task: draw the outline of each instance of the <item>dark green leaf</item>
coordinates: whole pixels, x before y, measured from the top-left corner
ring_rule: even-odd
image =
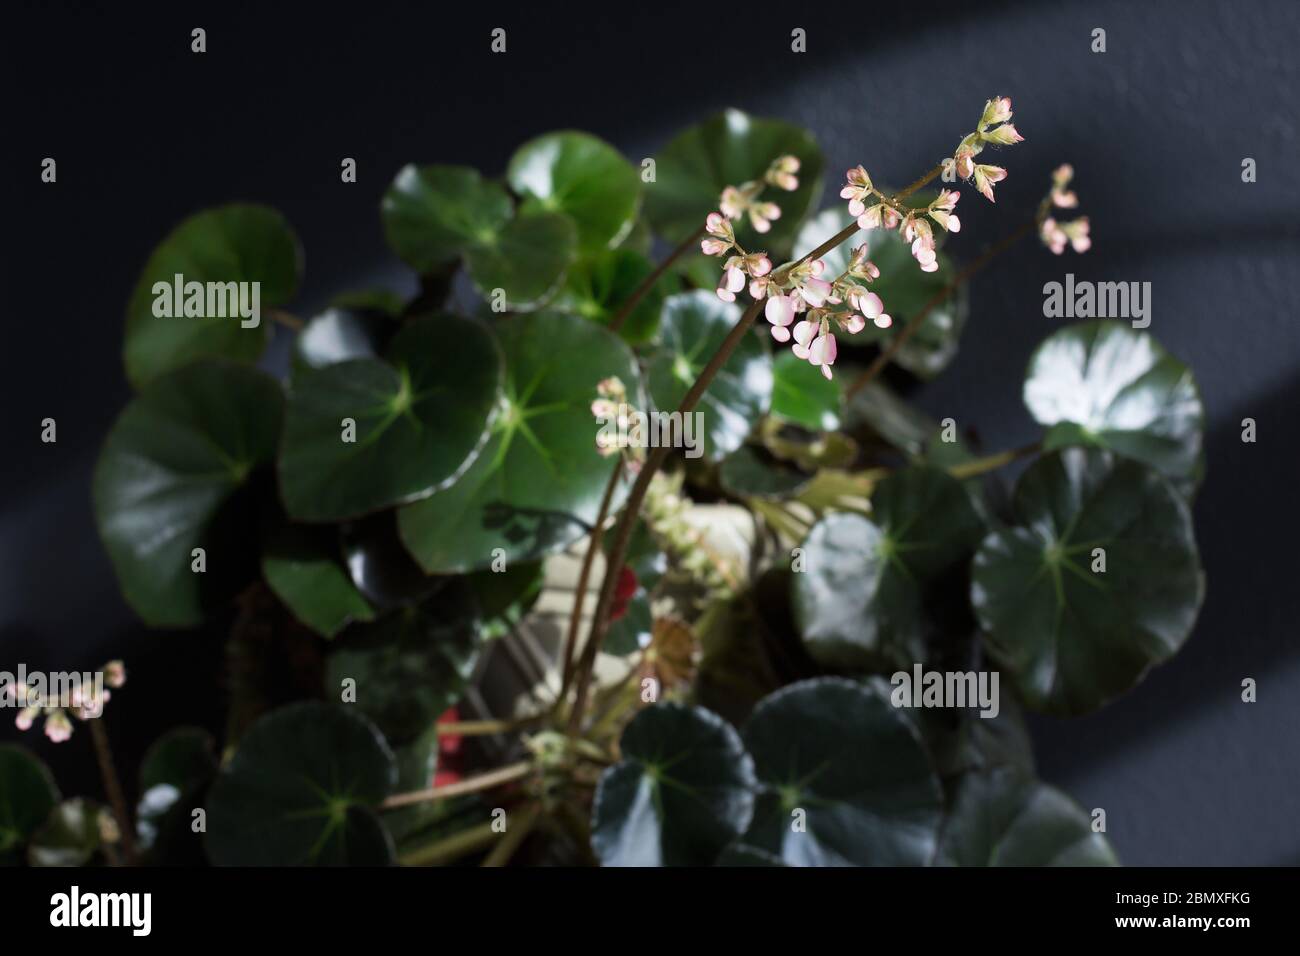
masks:
[[[328,687],[338,690],[346,679],[355,681],[355,707],[377,725],[391,743],[404,744],[424,733],[444,711],[458,701],[475,666],[482,644],[479,608],[475,592],[465,579],[447,579],[429,596],[416,605],[392,610],[373,623],[352,627],[335,642],[328,657]]]
[[[121,414],[106,439],[94,474],[93,488],[97,522],[126,600],[150,626],[190,627],[201,623],[207,610],[225,601],[254,573],[256,565],[247,543],[257,538],[237,491],[247,483],[253,470],[273,458],[282,415],[283,397],[278,383],[261,372],[226,362],[209,359],[153,381]],[[206,572],[192,571],[195,547],[205,549]]]
[[[827,381],[816,366],[798,358],[789,350],[782,350],[774,361],[774,378],[771,403],[771,414],[814,431],[833,431],[840,427],[843,394],[839,378]]]
[[[1024,388],[1024,400],[1035,420],[1048,427],[1043,445],[1048,449],[1081,444],[1106,448],[1148,464],[1184,487],[1194,485],[1200,477],[1204,415],[1199,389],[1188,367],[1167,353],[1150,334],[1115,321],[1096,320],[1065,327],[1045,340],[1031,358]]]
[[[99,820],[100,809],[98,805],[83,798],[73,798],[63,802],[55,808],[43,826],[32,835],[28,850],[28,863],[36,867],[76,867],[86,865],[97,853],[101,844]]]
[[[596,137],[580,132],[557,132],[538,137],[521,146],[515,153],[508,166],[507,177],[511,187],[523,199],[521,213],[536,210],[566,213],[577,225],[579,246],[585,253],[615,247],[632,228],[640,204],[641,182],[638,172],[616,149]]]
[[[922,455],[928,439],[941,427],[937,422],[878,382],[871,382],[852,396],[846,410],[846,426],[855,433],[864,426],[895,448],[914,458]]]
[[[367,621],[374,618],[374,610],[352,581],[342,562],[342,555],[336,531],[331,527],[313,527],[283,522],[271,533],[264,547],[262,558],[262,572],[267,583],[298,620],[325,637],[332,637],[353,620]]]
[[[723,460],[719,468],[719,480],[724,489],[735,495],[777,499],[793,497],[811,482],[813,476],[788,463],[776,458],[765,450],[751,445],[744,445]]]
[[[258,720],[241,740],[238,750],[209,791],[206,847],[213,864],[240,866],[271,865],[381,865],[393,862],[393,844],[373,810],[391,791],[397,777],[393,754],[376,728],[367,720],[344,707],[306,701],[279,709]]]
[[[744,831],[752,813],[754,780],[752,763],[733,727],[709,711],[673,703],[660,703],[642,710],[625,728],[621,742],[622,762],[606,770],[600,780],[593,807],[592,848],[605,866],[668,866],[712,864],[722,849]]]
[[[560,287],[567,269],[575,257],[576,231],[572,221],[561,213],[538,213],[522,214],[509,222],[491,242],[473,246],[467,252],[467,264],[470,276],[478,290],[495,308],[498,289],[504,293],[503,307],[511,311],[534,309]]]
[[[258,283],[259,313],[291,300],[298,286],[303,260],[296,236],[279,212],[259,205],[233,204],[201,212],[186,219],[155,248],[136,283],[127,311],[124,358],[128,379],[137,390],[153,379],[200,357],[219,357],[251,363],[261,355],[269,338],[270,319],[261,313],[255,326],[243,327],[244,318],[230,315],[230,286],[214,292],[209,309],[206,283]],[[205,317],[181,314],[156,315],[154,309],[166,285],[165,301],[172,302],[175,276],[183,275],[183,285],[193,282],[205,284],[201,311]]]
[[[627,249],[617,249],[590,255],[582,259],[569,270],[564,287],[554,301],[554,308],[582,316],[603,325],[609,325],[621,307],[655,268],[643,254]],[[627,317],[618,334],[630,343],[643,343],[653,338],[658,330],[664,299],[675,290],[676,282],[669,276],[663,276],[654,284]]]
[[[1150,666],[1172,657],[1189,634],[1203,597],[1204,582],[1187,505],[1166,481],[1148,466],[1095,449],[1074,448],[1044,455],[1020,477],[1013,500],[1019,526],[990,533],[979,549],[973,567],[971,598],[991,651],[1012,673],[1024,700],[1030,707],[1062,714],[1085,714],[1135,686]]]
[[[783,213],[767,234],[757,234],[746,221],[737,223],[737,235],[745,249],[767,249],[775,262],[786,254],[804,216],[812,209],[822,190],[823,156],[809,132],[779,120],[754,118],[735,109],[724,111],[680,133],[656,156],[656,181],[646,187],[646,216],[657,232],[676,244],[701,229],[707,214],[717,209],[723,188],[762,179],[772,161],[787,153],[800,159],[799,188],[792,193],[768,186],[761,200],[777,202]]]
[[[954,866],[1116,866],[1119,862],[1104,835],[1092,831],[1090,817],[1062,792],[1011,769],[967,773],[962,779],[951,808],[944,822],[937,857],[938,864]]]
[[[790,685],[759,702],[743,733],[762,788],[744,843],[782,858],[788,864],[810,866],[877,865],[925,865],[933,855],[942,804],[941,790],[916,728],[877,686],[866,686],[837,678],[821,678]]]
[[[477,171],[468,167],[438,165],[424,166],[407,165],[398,174],[383,199],[382,216],[388,243],[401,259],[422,273],[456,261],[467,249],[496,242],[513,214],[510,197],[499,184],[483,180]]]
[[[922,613],[925,585],[969,556],[984,528],[962,484],[942,471],[926,466],[913,466],[892,474],[878,485],[872,497],[873,519],[847,513],[830,513],[813,527],[804,545],[805,572],[794,575],[793,595],[796,617],[810,654],[827,666],[854,668],[882,666],[909,668],[913,662],[925,660],[926,621]]]
[[[606,330],[579,318],[553,312],[508,319],[499,328],[505,359],[506,408],[496,417],[490,439],[470,468],[452,486],[398,512],[400,536],[408,549],[428,573],[462,572],[490,566],[497,548],[509,562],[534,560],[559,550],[586,534],[595,518],[614,463],[596,453],[597,423],[590,410],[599,380],[617,375],[635,395],[639,376],[629,348]],[[623,487],[615,496],[611,508],[617,510],[626,494]]]
[[[544,583],[543,562],[536,561],[508,564],[501,572],[489,569],[468,575],[467,581],[475,593],[483,623],[483,635],[489,638],[501,636],[519,623],[539,597]]]
[[[647,363],[648,388],[656,408],[665,413],[674,412],[741,315],[741,309],[733,303],[721,302],[713,292],[700,290],[669,296],[664,305],[660,344],[653,349]],[[703,393],[696,411],[703,414],[703,434],[693,427],[689,434],[707,461],[718,461],[741,446],[756,422],[766,413],[772,394],[772,361],[764,341],[755,334],[746,335]],[[690,457],[700,456],[688,448]]]
[[[47,820],[61,797],[49,769],[25,748],[14,744],[0,744],[0,866],[16,865],[20,860],[21,849],[27,841]]]
[[[405,325],[391,343],[387,360],[356,359],[316,369],[303,369],[293,380],[279,460],[281,489],[287,511],[294,518],[309,521],[335,520],[422,498],[455,481],[471,463],[484,442],[500,396],[501,368],[493,336],[480,323],[442,314]],[[346,422],[354,423],[349,442]]]
[[[218,770],[212,737],[207,731],[197,727],[180,727],[166,733],[153,744],[146,753],[140,771],[140,799],[136,812],[138,843],[150,864],[179,865],[197,865],[204,862],[200,835],[193,832],[193,810],[202,806],[205,792]]]

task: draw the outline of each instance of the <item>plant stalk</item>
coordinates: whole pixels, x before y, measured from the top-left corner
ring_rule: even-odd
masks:
[[[706,227],[702,225],[669,253],[669,254],[637,287],[619,309],[609,324],[610,332],[618,333],[628,317],[659,279],[674,262],[700,241],[706,233]]]
[[[533,768],[530,761],[521,761],[449,785],[389,796],[380,806],[380,810],[389,810],[414,804],[478,792],[518,780],[528,775]]]
[[[88,721],[103,784],[119,828],[124,859],[128,866],[136,863],[136,853],[133,826],[113,759],[106,731],[101,724],[101,718],[95,718]]]

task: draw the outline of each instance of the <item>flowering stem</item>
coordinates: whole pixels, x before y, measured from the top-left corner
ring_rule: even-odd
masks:
[[[445,786],[389,796],[380,806],[380,810],[390,810],[409,805],[478,792],[521,779],[531,772],[532,764],[528,761],[522,761]]]
[[[1019,459],[1041,451],[1041,442],[1036,441],[1029,444],[992,455],[962,463],[947,469],[950,475],[959,479],[965,479],[997,470]]]
[[[671,251],[668,255],[636,288],[622,305],[609,324],[610,331],[617,333],[631,313],[669,267],[680,257],[698,244],[706,233],[706,228],[701,226]]]
[[[136,855],[133,829],[120,781],[116,771],[107,734],[99,719],[92,719],[85,722],[89,725],[103,784],[116,818],[121,840],[124,858],[128,866],[136,863]]]
[[[618,579],[618,571],[623,565],[634,526],[652,478],[667,459],[670,449],[662,445],[651,450],[637,477],[614,531],[611,545],[608,551],[606,570],[588,639],[577,667],[574,704],[569,716],[569,733],[575,736],[580,728],[596,657],[607,630]],[[759,299],[751,303],[695,381],[677,409],[683,416],[692,411],[713,379],[751,328],[764,300]]]
[[[614,493],[623,473],[623,460],[620,454],[607,484],[589,540],[576,584],[574,603],[564,648],[561,692],[557,699],[557,704],[563,704],[571,683],[579,626],[595,554],[599,550],[605,524]]]
[[[991,247],[982,255],[964,268],[943,288],[937,292],[908,320],[899,333],[868,367],[846,390],[846,397],[850,398],[869,384],[888,364],[917,331],[930,312],[944,302],[963,284],[989,264],[996,257],[1036,229],[1039,219],[1035,216]]]

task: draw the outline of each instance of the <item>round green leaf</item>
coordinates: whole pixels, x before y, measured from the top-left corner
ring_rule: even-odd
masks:
[[[897,231],[877,229],[860,232],[824,256],[826,275],[839,276],[846,268],[850,251],[866,242],[870,260],[880,269],[880,276],[868,285],[881,299],[893,322],[889,329],[880,329],[870,322],[859,333],[842,336],[846,342],[857,345],[889,342],[918,313],[954,281],[956,270],[950,258],[941,250],[938,255],[938,271],[923,273],[910,253],[909,245]],[[968,313],[968,294],[963,284],[951,295],[931,308],[919,328],[895,355],[894,362],[921,378],[931,378],[946,367],[956,355],[961,331]],[[813,249],[853,221],[842,206],[824,211],[804,225],[796,242],[796,249]]]
[[[73,798],[63,802],[56,807],[42,827],[33,834],[28,849],[28,863],[36,867],[76,867],[86,865],[97,853],[101,844],[99,820],[100,806],[83,798]]]
[[[604,771],[594,797],[591,846],[605,866],[661,866],[708,865],[748,826],[753,806],[755,781],[752,764],[735,730],[717,715],[705,710],[672,703],[660,703],[640,711],[624,730],[621,742],[622,762]]]
[[[827,380],[818,369],[787,350],[782,350],[775,360],[773,368],[774,376],[771,403],[771,414],[814,431],[834,431],[840,427],[843,394],[840,379]]]
[[[603,325],[609,325],[620,308],[654,268],[644,254],[628,249],[616,249],[587,256],[570,268],[563,288],[553,302],[555,308],[584,317]],[[664,301],[677,285],[671,277],[665,276],[658,280],[626,318],[619,333],[627,342],[643,343],[653,338],[658,329]]]
[[[191,627],[203,621],[204,613],[234,593],[256,569],[247,542],[257,538],[237,491],[247,483],[254,469],[273,458],[284,401],[279,384],[259,371],[219,360],[205,360],[153,381],[120,415],[104,443],[94,474],[93,489],[97,523],[126,600],[148,625],[163,627]],[[205,572],[193,571],[194,548],[204,548]]]
[[[345,679],[355,680],[356,698],[354,706],[364,715],[373,720],[389,741],[400,745],[415,739],[460,697],[476,663],[482,644],[478,603],[473,589],[464,579],[449,579],[419,604],[390,611],[373,623],[354,627],[340,637],[329,653],[327,686],[340,687]]]
[[[800,161],[799,188],[792,193],[768,186],[761,200],[777,202],[783,213],[766,235],[754,232],[747,219],[736,224],[739,241],[747,249],[767,249],[775,261],[786,254],[803,218],[812,209],[822,190],[823,155],[809,132],[780,120],[755,118],[734,109],[721,112],[679,134],[656,156],[656,179],[646,190],[646,216],[657,232],[676,244],[702,228],[706,215],[717,209],[723,188],[762,179],[772,161],[783,155],[795,155]]]
[[[616,246],[632,229],[640,203],[641,181],[637,170],[614,148],[596,137],[580,132],[557,132],[538,137],[519,147],[509,163],[507,177],[510,187],[524,199],[520,211],[559,211],[567,214],[577,226],[579,247],[586,253]]]
[[[232,204],[197,213],[182,222],[153,251],[136,284],[127,309],[124,360],[128,379],[137,390],[153,379],[200,357],[219,357],[253,363],[266,347],[271,323],[263,312],[294,297],[302,269],[302,253],[295,234],[281,215],[268,207],[246,204]],[[227,283],[257,283],[258,324],[243,327],[255,319],[240,317],[238,288],[223,285]],[[182,276],[182,309],[178,315],[174,298],[175,276]],[[189,283],[203,283],[202,294],[191,299],[184,292]],[[252,287],[244,290],[244,302],[252,307]],[[191,301],[191,314],[185,315],[185,300]],[[221,283],[224,287],[208,289],[207,283]]]
[[[616,375],[636,394],[638,378],[635,362],[627,346],[606,330],[576,317],[557,313],[543,313],[508,319],[498,327],[505,359],[505,403],[484,450],[455,484],[398,512],[399,532],[407,548],[428,573],[463,572],[491,565],[494,549],[501,548],[509,562],[533,560],[562,549],[586,533],[594,521],[614,464],[595,450],[598,425],[590,410],[599,380]],[[611,509],[620,507],[626,491],[618,490]]]
[[[673,413],[742,314],[737,304],[723,302],[712,292],[699,290],[670,296],[664,304],[660,344],[650,353],[647,364],[648,387],[655,407],[665,413]],[[705,391],[695,411],[702,413],[703,435],[695,428],[689,434],[707,461],[717,461],[739,448],[770,404],[773,381],[771,357],[763,340],[753,333],[745,336]],[[700,454],[687,448],[690,458]]]
[[[0,865],[16,865],[20,859],[20,851],[29,838],[44,824],[58,803],[60,796],[49,768],[25,748],[14,744],[0,744]]]
[[[913,662],[925,660],[927,623],[923,611],[926,585],[967,558],[979,542],[983,526],[962,484],[941,470],[926,466],[913,466],[894,473],[880,483],[872,497],[873,520],[851,513],[830,513],[813,527],[804,544],[805,572],[793,575],[793,599],[796,618],[809,653],[823,665],[842,668],[891,667],[909,668]]]
[[[280,485],[287,512],[301,521],[332,521],[424,497],[459,478],[485,440],[490,418],[499,400],[500,362],[492,334],[478,322],[441,314],[405,325],[393,340],[386,360],[356,359],[316,369],[302,369],[292,383],[279,459]],[[353,441],[347,441],[347,421],[354,423]]]
[[[1019,526],[993,532],[984,539],[973,564],[971,598],[991,651],[1011,672],[1028,706],[1061,714],[1079,714],[1094,710],[1137,684],[1150,666],[1170,658],[1181,646],[1194,624],[1204,593],[1204,581],[1187,505],[1166,481],[1148,466],[1095,449],[1072,448],[1044,455],[1020,477],[1012,502]]]
[[[1043,442],[1047,449],[1080,444],[1102,447],[1146,463],[1176,482],[1195,484],[1201,469],[1204,412],[1198,387],[1188,367],[1167,353],[1151,334],[1111,320],[1096,320],[1065,327],[1045,340],[1031,358],[1024,387],[1024,400],[1035,420],[1049,428]]]
[[[809,866],[878,865],[924,865],[932,859],[942,807],[941,790],[917,730],[881,689],[837,678],[821,678],[795,683],[766,697],[757,706],[743,732],[762,789],[744,843],[777,856],[789,864]]]
[[[500,292],[504,293],[504,306],[511,311],[528,310],[536,307],[558,289],[575,256],[576,231],[571,219],[560,213],[524,213],[505,225],[492,241],[478,244],[468,249],[466,259],[470,277],[481,294],[491,302]]]
[[[140,769],[140,798],[137,808],[137,841],[148,863],[171,865],[201,865],[204,861],[201,839],[192,829],[192,811],[202,805],[205,792],[218,770],[212,737],[206,730],[196,727],[180,727],[169,731],[152,744],[146,753]]]
[[[422,273],[456,261],[469,248],[494,243],[512,216],[512,204],[504,188],[496,183],[483,180],[477,171],[469,167],[438,165],[424,166],[406,165],[397,175],[384,197],[381,212],[388,243],[401,259]]]
[[[313,701],[289,705],[260,718],[243,737],[233,758],[217,779],[208,795],[208,827],[204,846],[215,865],[381,865],[393,862],[392,842],[372,810],[390,793],[397,777],[393,754],[379,732],[368,720],[344,708]]]
[[[343,564],[337,535],[333,527],[311,527],[284,522],[267,537],[262,556],[262,574],[268,585],[299,621],[325,637],[333,637],[352,620],[368,621],[374,618],[374,610],[352,581]]]
[[[967,773],[961,780],[942,829],[937,858],[939,865],[960,866],[1118,866],[1118,861],[1104,834],[1093,832],[1089,816],[1062,792],[1011,769],[1002,769]]]
[[[388,510],[344,523],[340,528],[340,542],[350,578],[367,601],[380,610],[411,604],[430,593],[437,582],[425,574],[404,546],[398,534],[396,511]]]
[[[812,481],[813,476],[788,463],[776,458],[764,449],[749,445],[744,445],[721,462],[718,475],[722,487],[734,495],[781,499],[795,496]]]

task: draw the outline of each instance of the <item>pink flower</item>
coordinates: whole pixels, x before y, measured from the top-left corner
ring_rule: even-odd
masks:
[[[987,101],[979,124],[981,130],[993,125],[1007,121],[1013,116],[1010,97],[996,97]]]
[[[124,685],[126,678],[126,673],[124,665],[121,660],[113,660],[104,665],[103,670],[105,682],[110,688],[116,689],[120,688]]]
[[[958,151],[955,156],[956,170],[958,176],[962,179],[968,179],[972,176],[974,151],[968,148],[958,149]]]
[[[68,740],[72,734],[73,727],[71,722],[63,711],[57,709],[50,712],[46,717],[44,727],[44,733],[51,742],[58,743]]]
[[[36,717],[40,712],[40,706],[28,706],[19,711],[16,717],[15,722],[16,727],[22,731],[26,731],[30,729]]]
[[[1007,123],[990,131],[981,134],[984,141],[998,145],[1012,145],[1023,141],[1023,137],[1018,132],[1013,124]]]
[[[1006,170],[1000,167],[988,165],[975,165],[974,170],[975,185],[978,191],[990,201],[995,202],[993,191],[993,184],[1004,180],[1007,174]]]
[[[847,183],[840,191],[841,198],[848,199],[848,211],[851,216],[858,217],[862,216],[866,209],[865,200],[871,197],[873,193],[873,184],[865,168],[860,165],[847,171],[846,176]]]
[[[745,288],[745,273],[737,266],[729,264],[723,274],[723,279],[716,291],[719,298],[728,302],[734,302],[737,294]],[[729,262],[735,262],[734,258]]]
[[[751,224],[758,233],[765,233],[771,230],[771,222],[781,218],[781,209],[775,202],[754,203],[749,210],[749,216]]]
[[[802,360],[807,360],[811,357],[809,347],[812,343],[820,328],[820,324],[804,320],[795,325],[793,332],[793,337],[796,343],[792,348],[793,353]]]
[[[799,180],[794,174],[799,171],[801,164],[799,159],[792,155],[785,155],[780,157],[771,164],[765,176],[765,181],[769,184],[786,191],[793,191],[799,188]]]
[[[841,321],[841,327],[849,334],[855,334],[861,331],[865,327],[866,321],[862,315],[853,314],[846,320]]]
[[[1082,254],[1091,247],[1089,217],[1081,217],[1071,222],[1059,223],[1054,218],[1048,217],[1040,226],[1040,236],[1045,245],[1055,254],[1059,255],[1063,253],[1067,244],[1071,246],[1076,253]]]
[[[950,213],[953,212],[960,199],[960,193],[955,190],[942,189],[938,197],[931,204],[931,210],[938,210]]]
[[[794,302],[792,297],[787,295],[779,295],[768,298],[765,307],[765,316],[768,322],[772,325],[771,334],[776,341],[784,343],[790,340],[791,334],[788,328],[793,322],[795,314]]]
[[[812,365],[820,367],[823,375],[828,380],[832,378],[830,367],[835,361],[837,354],[837,341],[834,335],[827,330],[823,330],[821,334],[810,346],[808,360]]]
[[[1075,252],[1081,254],[1087,251],[1091,246],[1089,217],[1082,217],[1061,227],[1069,238],[1071,246]]]
[[[706,218],[706,230],[711,238],[704,239],[701,244],[701,248],[705,255],[718,256],[726,254],[733,246],[735,241],[734,232],[730,222],[718,212],[712,212]]]
[[[883,313],[884,309],[883,302],[877,294],[857,287],[850,293],[849,301],[853,308],[860,312],[867,318],[873,320]]]
[[[1077,195],[1066,188],[1073,177],[1073,167],[1068,164],[1063,164],[1052,173],[1053,187],[1051,193],[1052,204],[1060,208],[1075,208],[1078,203]]]
[[[723,215],[732,220],[739,219],[743,214],[748,204],[746,197],[736,187],[726,186],[721,194],[719,207]]]
[[[879,328],[884,329],[889,328],[892,324],[892,318],[887,314],[883,314],[873,319],[873,323]]]

